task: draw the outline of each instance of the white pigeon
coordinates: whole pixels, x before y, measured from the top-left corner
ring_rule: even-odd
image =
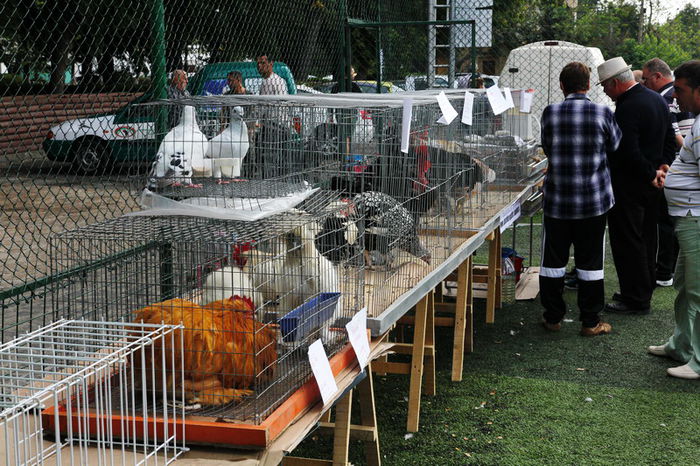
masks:
[[[208,159],[219,159],[218,161],[212,160],[212,166],[213,176],[220,179],[222,175],[230,178],[235,177],[239,177],[243,160],[246,156],[250,146],[249,141],[247,124],[243,121],[244,111],[242,107],[236,106],[230,111],[230,121],[226,129],[212,139],[209,143],[208,149],[205,156]]]
[[[158,149],[150,176],[149,185],[153,187],[163,187],[178,184],[190,185],[192,175],[201,176],[211,176],[211,173],[207,173],[204,157],[207,150],[208,142],[206,137],[201,131],[196,121],[194,106],[184,106],[179,124],[172,128],[164,137]]]

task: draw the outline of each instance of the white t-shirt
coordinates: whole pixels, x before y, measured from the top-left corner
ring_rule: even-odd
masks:
[[[286,82],[280,76],[273,72],[268,78],[264,78],[262,84],[260,88],[260,95],[284,95],[288,94],[288,90]]]
[[[685,137],[682,148],[670,168],[665,181],[664,193],[667,199],[669,214],[673,216],[685,216],[689,214],[693,216],[700,216],[700,116],[696,116],[689,133]]]

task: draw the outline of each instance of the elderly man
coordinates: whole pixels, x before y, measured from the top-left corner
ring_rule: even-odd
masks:
[[[681,112],[673,96],[673,74],[669,66],[662,59],[654,58],[645,63],[642,70],[642,82],[645,86],[661,95],[665,99],[670,111],[671,119],[675,135],[677,149],[681,149],[683,138],[687,133],[692,125],[694,119],[692,114],[688,112]],[[669,215],[665,197],[661,195],[659,209],[658,234],[658,251],[656,261],[656,286],[673,286],[673,273],[678,252],[678,245],[673,232],[673,221]],[[671,158],[665,162],[670,165],[674,158]]]
[[[273,60],[269,59],[267,55],[262,55],[257,58],[257,67],[260,74],[263,78],[263,82],[260,88],[260,95],[284,95],[288,94],[288,90],[286,82],[280,76],[273,72]]]
[[[166,91],[168,99],[181,99],[190,97],[190,93],[187,89],[188,79],[186,72],[180,68],[173,71],[170,85]],[[176,126],[179,122],[182,111],[182,106],[177,106],[170,109],[168,117],[168,123],[170,127]]]
[[[664,193],[666,197],[670,214],[675,220],[675,230],[680,246],[674,286],[678,292],[674,305],[675,317],[675,328],[674,333],[665,345],[649,346],[646,350],[653,355],[669,357],[686,364],[666,369],[669,375],[683,379],[700,380],[700,167],[700,115],[695,119],[678,155],[672,164],[666,177]],[[682,111],[700,114],[700,60],[692,60],[681,65],[675,71],[674,95]]]
[[[187,75],[185,71],[181,69],[176,69],[172,74],[171,83],[167,90],[167,95],[168,99],[178,99],[183,98],[190,97],[190,93],[186,88],[188,83],[188,79]]]
[[[586,95],[590,87],[590,68],[583,63],[573,62],[566,65],[560,73],[560,86],[566,98],[563,102],[546,106],[542,116],[542,146],[549,162],[544,184],[544,233],[542,262],[540,272],[541,301],[544,308],[543,325],[547,330],[558,331],[568,308],[562,297],[566,267],[570,247],[573,243],[578,283],[578,303],[582,325],[581,334],[585,336],[601,335],[611,331],[610,324],[600,321],[599,315],[604,305],[604,286],[603,273],[606,215],[614,202],[608,166],[608,154],[614,152],[620,143],[621,133],[611,109],[606,106],[593,103]]]
[[[598,74],[605,93],[616,102],[615,118],[622,131],[622,139],[618,149],[611,158],[611,173],[613,190],[616,202],[608,217],[611,248],[620,286],[620,290],[606,306],[606,312],[626,314],[646,314],[650,312],[650,304],[655,284],[655,277],[658,207],[665,172],[662,168],[675,151],[675,141],[667,104],[659,94],[635,82],[632,72],[622,57],[616,57],[605,62],[598,67]]]

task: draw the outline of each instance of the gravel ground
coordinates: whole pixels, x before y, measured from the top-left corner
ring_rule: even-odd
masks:
[[[0,292],[5,292],[15,287],[41,279],[51,274],[50,253],[50,241],[53,234],[124,214],[139,209],[136,199],[145,179],[144,175],[124,167],[118,167],[108,174],[99,177],[79,176],[74,173],[69,165],[47,161],[41,152],[0,156],[0,205],[2,209],[0,222]],[[0,300],[0,307],[2,312],[0,328],[4,329],[42,314],[45,304],[43,295],[45,288]]]

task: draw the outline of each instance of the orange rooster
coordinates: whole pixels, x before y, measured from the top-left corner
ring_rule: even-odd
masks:
[[[168,386],[179,383],[179,374],[173,381],[174,368],[184,367],[184,386],[186,402],[207,405],[219,405],[237,401],[254,393],[251,389],[256,382],[267,382],[272,378],[277,361],[277,336],[274,329],[255,320],[253,316],[254,306],[249,298],[234,296],[227,299],[213,302],[203,306],[181,299],[173,299],[150,305],[136,311],[135,322],[175,324],[184,324],[183,336],[176,334],[174,344],[168,338],[164,343],[153,348],[153,358],[157,380],[163,379],[161,370],[165,369]],[[162,367],[161,352],[165,349],[166,368]],[[183,361],[179,359],[181,340],[184,345]],[[140,358],[136,357],[134,365],[140,364]],[[173,349],[177,359],[173,361]],[[152,360],[149,354],[145,361]]]

